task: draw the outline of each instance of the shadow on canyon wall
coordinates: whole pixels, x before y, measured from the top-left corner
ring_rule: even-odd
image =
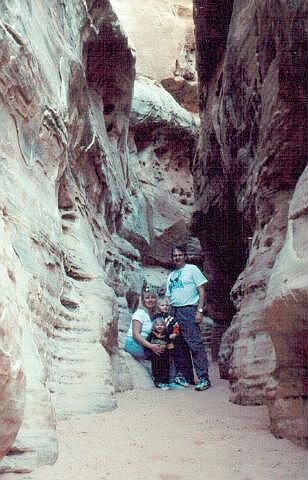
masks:
[[[192,7],[176,3],[165,18],[165,31],[177,32],[176,22],[181,22],[181,43],[171,68],[160,65],[160,78],[149,78],[149,70],[142,71],[131,42],[133,23],[127,23],[128,35],[123,30],[116,11],[108,0],[65,1],[38,9],[35,1],[4,0],[0,25],[1,165],[0,227],[2,240],[0,249],[3,286],[1,290],[0,385],[0,453],[0,471],[27,471],[57,459],[56,419],[89,412],[101,412],[115,407],[114,391],[134,388],[127,356],[120,347],[144,277],[162,283],[170,264],[170,246],[176,242],[188,240],[191,256],[201,262],[209,279],[208,311],[220,333],[225,330],[219,354],[220,372],[230,380],[232,401],[243,404],[268,404],[272,432],[307,447],[307,266],[307,64],[307,2],[235,2],[194,1],[195,40],[193,36]],[[200,130],[196,100],[195,48],[199,84]],[[15,15],[25,7],[27,15]]]

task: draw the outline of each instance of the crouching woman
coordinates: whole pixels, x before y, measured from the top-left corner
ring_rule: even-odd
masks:
[[[150,360],[153,354],[160,355],[163,351],[162,346],[155,344],[151,344],[147,339],[152,330],[153,324],[152,316],[155,315],[157,303],[157,295],[150,287],[146,287],[142,290],[141,297],[141,306],[133,313],[131,323],[126,337],[124,349],[129,353],[138,361],[146,360]]]

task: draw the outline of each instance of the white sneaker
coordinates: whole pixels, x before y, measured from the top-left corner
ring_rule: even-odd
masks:
[[[169,385],[167,384],[162,383],[158,383],[157,385],[156,383],[156,387],[161,389],[162,390],[169,390]]]
[[[182,386],[183,387],[189,387],[189,384],[185,378],[181,376],[177,376],[174,381],[177,384]]]
[[[185,387],[177,383],[173,382],[172,382],[168,384],[169,388],[169,389],[176,390],[183,390]]]

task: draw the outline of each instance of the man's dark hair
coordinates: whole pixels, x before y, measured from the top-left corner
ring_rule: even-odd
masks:
[[[179,250],[180,251],[186,256],[187,256],[187,248],[186,244],[177,244],[179,245],[175,245],[172,247],[171,254],[171,258],[173,255],[175,250]]]

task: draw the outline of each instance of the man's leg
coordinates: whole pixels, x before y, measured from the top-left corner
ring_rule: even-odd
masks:
[[[194,365],[198,379],[208,379],[208,362],[204,346],[201,338],[199,325],[195,323],[196,307],[187,306],[185,307],[181,307],[177,309],[178,318],[177,319],[179,323],[182,334],[184,339],[191,351],[192,356]]]
[[[173,355],[176,372],[176,375],[184,377],[189,383],[194,384],[194,380],[192,363],[189,349],[181,333],[180,336],[176,337],[173,342],[175,347],[173,351]]]
[[[173,351],[169,351],[169,383],[173,383],[176,376],[176,369],[174,359],[174,353]]]

